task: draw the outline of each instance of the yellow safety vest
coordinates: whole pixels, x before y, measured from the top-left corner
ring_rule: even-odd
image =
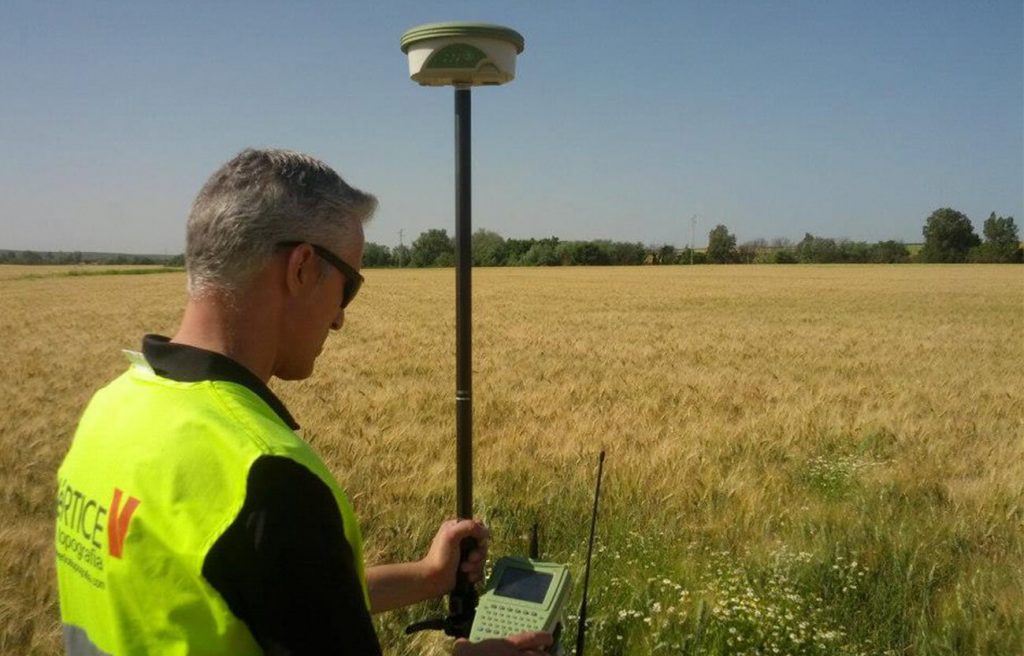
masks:
[[[327,485],[335,497],[369,609],[359,528],[350,503],[322,461],[260,397],[241,384],[223,381],[178,382],[156,375],[140,354],[129,353],[134,366],[95,395],[88,406],[58,474],[56,550],[61,612],[68,654],[258,654],[262,652],[246,625],[232,614],[222,596],[201,575],[206,554],[235,519],[244,502],[249,469],[260,456],[284,456],[304,466]]]

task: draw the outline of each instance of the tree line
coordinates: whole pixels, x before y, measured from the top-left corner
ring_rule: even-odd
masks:
[[[43,265],[75,265],[79,264],[116,265],[159,265],[167,267],[184,267],[184,254],[168,255],[141,255],[110,253],[101,253],[74,251],[69,252],[57,251],[4,250],[0,250],[0,264]]]
[[[573,265],[636,265],[646,263],[650,250],[640,242],[622,242],[607,240],[579,241],[563,241],[556,237],[537,239],[507,239],[492,230],[479,229],[472,236],[472,256],[474,266],[540,266]],[[364,252],[364,266],[371,267],[405,266],[410,267],[441,267],[454,265],[455,247],[453,238],[444,229],[430,229],[420,234],[411,246],[402,246],[391,248],[370,242],[366,244]]]
[[[917,253],[912,253],[905,243],[893,240],[869,242],[821,237],[807,233],[797,244],[786,239],[766,240],[760,239],[738,244],[735,235],[724,225],[718,225],[709,232],[707,250],[698,251],[669,244],[655,245],[607,240],[563,241],[556,237],[537,239],[507,239],[493,231],[482,229],[471,235],[473,266],[536,266],[740,263],[810,263],[1021,262],[1024,258],[1014,217],[999,217],[993,212],[983,225],[984,241],[978,236],[966,215],[950,208],[940,208],[927,218],[923,228],[924,243]],[[364,267],[445,267],[454,265],[455,249],[453,238],[444,229],[428,229],[409,246],[389,247],[368,241],[364,253]]]
[[[670,244],[653,245],[608,240],[564,241],[556,237],[523,239],[505,238],[493,231],[481,229],[472,234],[472,257],[474,266],[564,266],[760,263],[864,263],[961,262],[1018,263],[1024,261],[1018,230],[1013,217],[1000,217],[993,212],[983,224],[982,237],[977,234],[969,218],[961,212],[950,208],[939,208],[927,218],[923,227],[924,245],[914,254],[903,242],[890,240],[873,243],[816,236],[808,233],[797,243],[784,239],[767,240],[759,239],[738,244],[735,235],[720,223],[709,232],[707,250],[680,248]],[[410,246],[390,247],[370,242],[365,245],[363,265],[367,267],[445,267],[454,265],[455,249],[453,238],[444,229],[429,229],[418,236]],[[0,264],[95,264],[118,265],[143,264],[184,267],[184,255],[159,256],[98,253],[0,250]]]

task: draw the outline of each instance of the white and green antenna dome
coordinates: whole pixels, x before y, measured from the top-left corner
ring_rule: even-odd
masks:
[[[523,51],[525,43],[522,35],[510,28],[491,24],[471,22],[445,22],[420,25],[405,32],[400,39],[401,50],[407,54],[411,79],[425,86],[457,86],[500,85],[515,79],[516,56]]]

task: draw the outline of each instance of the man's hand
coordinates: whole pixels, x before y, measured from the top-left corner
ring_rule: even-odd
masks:
[[[446,594],[454,588],[457,570],[460,566],[460,542],[467,537],[475,538],[478,546],[469,553],[466,561],[462,563],[461,568],[472,583],[482,579],[489,538],[489,533],[482,523],[471,520],[451,520],[443,523],[435,536],[427,554],[423,559],[415,562],[379,565],[367,568],[366,577],[372,613],[378,613],[406,606]]]
[[[475,538],[477,547],[469,553],[465,561],[461,561],[461,569],[470,581],[474,583],[482,579],[488,550],[489,532],[482,523],[474,520],[459,520],[451,519],[443,523],[434,538],[425,558],[421,561],[431,582],[435,587],[435,596],[440,596],[448,593],[455,587],[456,573],[460,568],[461,553],[460,544],[465,538]]]
[[[453,648],[453,656],[547,656],[547,648],[553,644],[553,639],[551,633],[539,632],[525,632],[511,636],[506,639],[490,639],[475,643],[462,639],[456,641]]]

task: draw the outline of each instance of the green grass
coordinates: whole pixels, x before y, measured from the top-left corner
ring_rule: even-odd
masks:
[[[1024,639],[1021,621],[1004,612],[991,614],[993,591],[1002,587],[1011,600],[1013,581],[996,582],[994,573],[964,573],[962,561],[978,555],[986,541],[971,533],[974,529],[942,512],[941,492],[926,485],[874,481],[869,472],[885,463],[871,460],[870,452],[886,438],[871,434],[861,441],[864,452],[854,455],[833,454],[786,461],[787,479],[800,503],[785,519],[760,518],[758,540],[746,535],[750,528],[736,527],[734,537],[695,524],[687,526],[655,499],[645,498],[643,482],[617,471],[614,459],[608,461],[591,579],[587,653],[615,656],[634,654],[682,654],[717,656],[780,654],[808,656],[899,654],[1018,654]],[[576,577],[563,646],[570,655],[575,644],[592,490],[580,488],[578,475],[563,483],[550,483],[524,498],[532,476],[524,471],[505,473],[478,490],[477,505],[488,521],[501,553],[527,554],[531,525],[540,522],[542,559],[568,563]],[[430,613],[444,615],[443,604],[382,617],[384,635],[398,636],[403,626]],[[1010,527],[1002,525],[989,540],[991,550],[1019,555],[1020,542]],[[711,511],[736,516],[736,504],[725,495],[709,499]],[[454,501],[445,494],[426,502],[449,507]],[[388,646],[412,650],[407,639],[399,637]]]

